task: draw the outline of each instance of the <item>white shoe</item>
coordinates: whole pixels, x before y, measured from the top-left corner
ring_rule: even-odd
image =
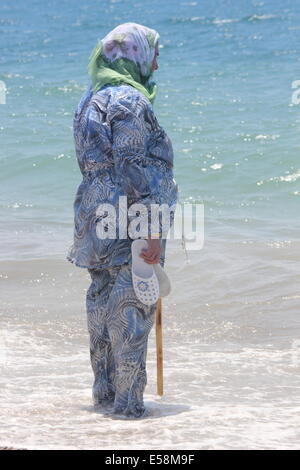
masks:
[[[159,286],[157,277],[154,271],[153,265],[147,263],[139,256],[143,248],[147,248],[148,244],[146,240],[140,239],[133,241],[131,246],[132,256],[132,278],[133,286],[135,293],[137,297],[143,304],[148,305],[152,305],[156,303],[159,297]]]
[[[144,259],[139,256],[142,250],[143,249],[148,247],[147,240],[139,239],[132,242],[131,248],[132,252],[132,275],[133,287],[137,297],[143,303],[147,305],[152,305],[156,303],[159,297],[163,297],[169,294],[171,290],[171,285],[167,275],[160,264],[150,264],[145,262]]]

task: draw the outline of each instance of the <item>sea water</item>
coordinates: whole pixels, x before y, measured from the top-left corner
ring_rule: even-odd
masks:
[[[299,273],[300,250],[299,233],[300,170],[299,157],[300,106],[297,97],[299,73],[300,3],[289,0],[204,0],[193,1],[89,0],[7,1],[0,2],[0,32],[1,36],[0,79],[7,89],[0,105],[1,164],[0,239],[1,327],[0,333],[1,407],[0,444],[31,448],[122,449],[262,449],[299,447],[300,402]],[[145,24],[161,33],[159,69],[154,75],[159,90],[154,106],[157,118],[172,140],[175,154],[175,177],[179,187],[180,201],[204,204],[204,244],[201,250],[189,252],[189,263],[178,239],[168,242],[166,266],[174,289],[163,302],[164,376],[164,397],[156,396],[155,330],[150,333],[148,354],[148,382],[144,400],[151,413],[148,419],[137,421],[115,419],[93,409],[91,398],[92,372],[90,368],[84,296],[91,280],[87,272],[65,261],[66,252],[72,240],[74,195],[82,179],[75,160],[72,126],[74,109],[89,83],[87,64],[90,53],[97,41],[118,24],[129,21]]]

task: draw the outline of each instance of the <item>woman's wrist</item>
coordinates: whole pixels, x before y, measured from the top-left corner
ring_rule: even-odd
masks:
[[[150,238],[151,239],[160,239],[160,233],[159,232],[157,233],[151,233]]]
[[[159,232],[157,233],[151,233],[149,237],[149,234],[148,236],[140,237],[147,240],[152,240],[156,239],[160,240],[160,234]]]

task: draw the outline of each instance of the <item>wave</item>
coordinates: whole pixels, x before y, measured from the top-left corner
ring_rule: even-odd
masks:
[[[299,177],[300,179],[300,169],[293,173],[291,174],[289,173],[283,176],[273,177],[270,178],[265,180],[261,180],[256,183],[259,186],[263,185],[264,183],[271,182],[277,182],[275,183],[282,182],[295,182]]]
[[[271,20],[280,19],[278,20],[282,20],[285,18],[281,15],[271,14],[264,14],[262,15],[254,14],[243,17],[239,18],[229,18],[207,17],[202,16],[184,17],[172,17],[167,21],[174,24],[181,23],[199,23],[205,25],[205,24],[210,25],[210,24],[215,25],[220,25],[234,23],[251,22]]]

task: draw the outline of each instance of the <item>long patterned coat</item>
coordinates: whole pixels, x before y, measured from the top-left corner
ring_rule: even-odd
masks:
[[[171,141],[155,117],[151,103],[141,92],[129,85],[125,84],[116,86],[107,85],[94,94],[90,86],[83,95],[75,112],[73,127],[77,160],[83,177],[82,181],[78,188],[74,204],[74,241],[67,254],[67,259],[78,266],[90,269],[123,265],[130,262],[131,254],[130,249],[132,238],[98,239],[96,228],[99,218],[97,211],[99,204],[110,203],[118,210],[119,196],[126,195],[128,206],[134,203],[142,203],[150,209],[151,204],[167,204],[171,208],[177,201],[177,185],[173,177],[173,153]],[[161,257],[164,261],[165,251],[164,242]]]

